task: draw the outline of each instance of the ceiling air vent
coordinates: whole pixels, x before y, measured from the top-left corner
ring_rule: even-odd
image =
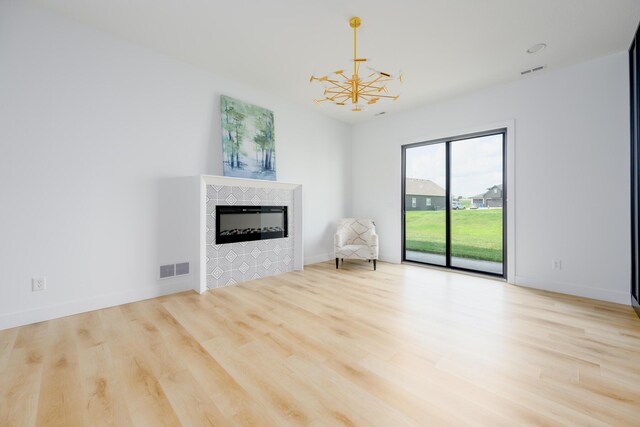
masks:
[[[541,65],[543,66],[539,66],[529,69],[520,72],[521,75],[525,75],[540,71],[546,68],[546,65]]]

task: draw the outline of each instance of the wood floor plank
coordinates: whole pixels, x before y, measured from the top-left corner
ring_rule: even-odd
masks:
[[[173,348],[177,359],[184,366],[189,370],[206,394],[227,419],[234,419],[234,424],[243,425],[259,425],[266,417],[265,413],[251,404],[252,398],[204,348],[165,308],[164,304],[154,306],[149,312],[150,319],[154,321],[163,332],[167,340],[167,344]]]
[[[115,364],[119,377],[119,381],[122,385],[121,389],[125,398],[134,425],[151,426],[174,426],[179,425],[179,421],[167,397],[160,384],[159,379],[155,377],[151,368],[147,362],[143,352],[138,352],[134,350],[135,356],[121,358]]]
[[[114,360],[109,349],[106,345],[96,345],[79,351],[78,359],[82,392],[82,402],[84,421],[84,425],[101,426],[128,426],[133,424],[121,389],[122,385],[121,381],[114,365]]]
[[[376,272],[367,263],[347,262],[337,270],[332,262],[305,266],[305,271],[284,274],[198,294],[186,292],[8,330],[0,331],[0,426],[67,425],[71,426],[282,425],[439,425],[551,425],[636,426],[640,417],[640,321],[630,307],[508,285],[499,281],[412,266],[380,263]]]
[[[0,331],[0,372],[2,372],[5,368],[10,359],[11,354],[17,339],[18,333],[18,329],[16,328],[5,330],[6,331]]]
[[[26,327],[14,329],[18,332],[15,339],[20,338],[21,344],[19,348],[15,346],[6,365],[0,373],[0,426],[35,426],[38,414],[38,403],[42,381],[42,372],[46,347],[40,339],[29,341],[25,335],[34,329]],[[38,326],[38,330],[48,330],[49,324]]]
[[[83,408],[79,403],[83,400],[80,386],[80,371],[78,356],[78,338],[75,332],[78,327],[78,317],[73,316],[51,321],[50,342],[45,351],[44,362],[37,415],[37,426],[68,426],[83,425]]]
[[[265,409],[271,425],[308,425],[313,418],[311,411],[295,397],[295,390],[286,390],[278,381],[274,382],[265,377],[265,372],[254,366],[255,361],[250,361],[239,352],[239,348],[234,348],[221,337],[202,343],[207,350],[224,368],[255,400],[257,405]]]
[[[160,381],[163,389],[169,400],[182,426],[191,426],[195,427],[202,426],[215,426],[227,424],[227,420],[217,407],[187,369],[181,371],[162,378]]]

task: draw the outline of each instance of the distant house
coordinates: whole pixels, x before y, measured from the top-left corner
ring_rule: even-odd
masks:
[[[431,180],[407,178],[405,184],[405,211],[445,210],[445,190],[440,186]]]
[[[472,197],[472,203],[477,207],[503,207],[503,185],[495,185],[489,188],[488,188],[486,192]]]

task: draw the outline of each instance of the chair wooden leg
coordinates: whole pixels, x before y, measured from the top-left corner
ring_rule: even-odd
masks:
[[[374,272],[376,269],[376,261],[378,260],[374,259],[373,262]]]
[[[371,259],[368,259],[368,262],[371,263]]]
[[[339,258],[336,258],[336,269],[340,268],[339,267]]]

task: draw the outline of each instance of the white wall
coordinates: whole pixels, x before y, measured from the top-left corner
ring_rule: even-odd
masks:
[[[489,129],[496,123],[514,121],[515,128],[515,282],[523,285],[629,304],[629,132],[628,73],[626,52],[618,54],[489,89],[434,105],[388,116],[354,127],[352,162],[352,211],[354,215],[376,218],[379,235],[381,259],[398,263],[401,258],[401,227],[400,204],[401,144],[426,140],[435,136],[445,137],[464,133],[468,130]],[[551,259],[562,259],[562,269],[558,271],[551,268]]]
[[[160,194],[175,187],[171,178],[204,174],[221,174],[219,95],[224,94],[271,109],[275,112],[278,180],[303,184],[306,261],[314,263],[331,257],[334,220],[349,214],[349,126],[323,117],[313,111],[291,106],[265,93],[209,74],[169,58],[17,1],[2,1],[0,11],[0,328],[125,302],[192,287],[188,280],[157,281],[159,263],[182,262],[186,244],[174,235],[163,235],[180,212],[166,212],[176,201],[189,199]],[[48,291],[31,293],[30,278],[47,276]]]

